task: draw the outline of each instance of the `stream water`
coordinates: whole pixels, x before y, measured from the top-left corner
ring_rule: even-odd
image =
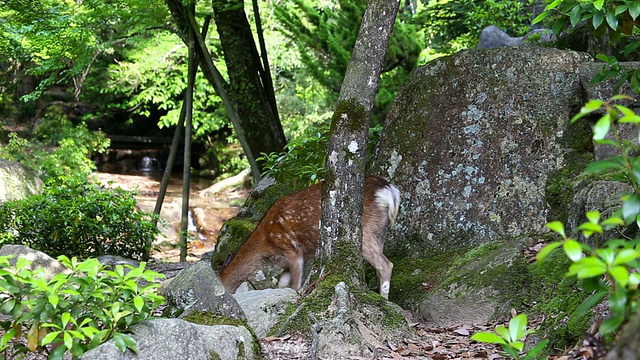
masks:
[[[187,261],[197,261],[207,252],[213,250],[216,239],[223,222],[235,216],[247,194],[247,190],[231,188],[223,191],[211,197],[203,197],[198,193],[213,184],[212,180],[201,178],[195,178],[190,181],[189,214],[189,236],[187,256]],[[170,179],[161,212],[162,223],[160,227],[162,235],[156,238],[151,255],[158,260],[169,262],[179,261],[179,237],[182,207],[182,174],[174,174]],[[112,187],[120,187],[125,189],[137,191],[136,200],[139,209],[150,213],[154,211],[162,177],[162,172],[154,171],[136,171],[125,174],[117,174],[102,172],[96,172],[92,175],[102,183]]]

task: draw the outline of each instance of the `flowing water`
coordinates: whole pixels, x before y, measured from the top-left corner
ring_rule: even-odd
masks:
[[[193,178],[190,183],[189,212],[189,237],[187,255],[187,261],[197,261],[207,252],[212,251],[218,234],[223,222],[235,216],[247,194],[247,190],[231,188],[223,191],[211,197],[201,197],[199,192],[214,184],[211,180],[200,178]],[[182,206],[182,174],[175,174],[170,178],[161,213],[162,222],[159,226],[163,234],[155,240],[151,256],[162,261],[174,262],[179,261],[180,251],[178,245],[180,241],[179,234],[180,230]],[[137,171],[124,174],[117,174],[101,172],[96,172],[92,175],[105,185],[112,181],[111,187],[117,186],[129,190],[137,190],[136,198],[139,209],[150,213],[154,211],[162,177],[162,172],[156,171]]]

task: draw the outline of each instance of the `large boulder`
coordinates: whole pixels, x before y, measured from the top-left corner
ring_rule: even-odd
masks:
[[[19,200],[41,192],[43,187],[43,183],[35,170],[20,163],[16,162],[0,160],[0,203],[10,201]]]
[[[212,326],[194,324],[178,319],[156,319],[143,322],[134,326],[131,335],[135,341],[139,352],[136,354],[128,350],[123,354],[112,339],[89,351],[81,357],[86,360],[124,360],[131,359],[142,360],[175,359],[203,360],[216,359],[256,359],[260,357],[259,348],[253,341],[251,333],[245,328],[241,326],[220,325]]]
[[[41,268],[43,269],[46,279],[49,280],[59,273],[67,273],[71,270],[58,261],[46,254],[22,245],[8,245],[5,245],[0,248],[0,256],[12,256],[8,263],[12,266],[16,266],[18,260],[23,258],[31,262],[26,268],[30,270],[35,270]]]
[[[584,94],[578,75],[578,65],[593,60],[586,54],[547,48],[528,47],[471,50],[435,60],[415,70],[400,90],[388,114],[373,162],[373,172],[388,178],[401,189],[401,209],[395,226],[387,235],[387,248],[399,255],[422,256],[429,249],[438,251],[474,246],[500,239],[516,238],[528,234],[544,232],[550,210],[547,191],[548,182],[555,174],[568,167],[575,167],[574,173],[582,171],[584,162],[592,159],[589,146],[575,138],[589,138],[588,124],[569,126],[569,120],[584,102]]]

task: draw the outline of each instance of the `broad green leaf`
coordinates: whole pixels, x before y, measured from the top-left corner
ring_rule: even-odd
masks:
[[[509,323],[509,331],[511,338],[513,342],[520,340],[524,335],[527,324],[527,318],[525,314],[519,314],[512,318]]]
[[[600,258],[606,265],[612,265],[616,255],[614,249],[607,247],[608,248],[604,248],[596,249],[596,253]]]
[[[640,194],[633,194],[625,201],[622,207],[622,211],[625,222],[630,223],[635,220],[640,212]]]
[[[67,349],[71,349],[73,346],[73,338],[69,332],[64,332],[63,335],[63,340],[64,344]]]
[[[598,211],[590,211],[586,213],[586,216],[589,222],[596,224],[599,222],[600,218],[600,212]]]
[[[524,342],[516,341],[512,342],[509,345],[519,352],[521,352],[524,348]]]
[[[596,9],[601,11],[604,4],[604,0],[595,0],[593,4]]]
[[[604,101],[595,99],[591,100],[589,100],[581,109],[579,113],[574,116],[569,123],[573,123],[582,117],[595,111],[599,109],[604,105]]]
[[[640,257],[640,253],[637,251],[633,249],[623,249],[617,253],[613,262],[613,265],[620,265],[636,259]]]
[[[550,10],[554,9],[563,2],[561,1],[563,0],[554,0],[554,1],[547,5],[545,9],[546,10]]]
[[[589,237],[594,233],[602,234],[603,230],[601,226],[595,223],[593,223],[587,222],[589,223],[584,223],[579,226],[578,229],[582,231],[584,235],[587,239]]]
[[[113,339],[118,349],[123,353],[125,353],[127,349],[127,345],[121,333],[117,333],[117,332],[113,334]]]
[[[584,257],[570,266],[567,276],[576,275],[580,279],[584,279],[599,276],[607,272],[607,267],[605,263],[601,260],[595,257]]]
[[[57,339],[57,338],[60,333],[60,331],[55,331],[47,334],[41,341],[42,345],[46,345],[51,343],[52,342]]]
[[[621,316],[615,316],[611,317],[604,321],[600,324],[600,328],[598,328],[598,331],[602,336],[610,334],[618,329],[624,320],[624,315],[619,315]]]
[[[578,317],[582,316],[586,314],[591,308],[597,304],[607,295],[608,295],[608,291],[600,291],[591,295],[577,308],[575,312]]]
[[[601,24],[603,23],[604,19],[604,15],[601,11],[597,11],[599,12],[594,13],[592,20],[592,25],[594,29],[598,29]]]
[[[539,343],[533,348],[528,351],[526,356],[520,359],[523,360],[534,360],[536,359],[538,354],[546,347],[549,341],[550,340],[544,340]]]
[[[637,290],[640,283],[640,274],[636,273],[631,273],[629,279],[629,283],[628,285],[630,290]]]
[[[605,15],[607,23],[612,30],[615,31],[617,30],[618,26],[618,19],[615,14],[615,13],[609,10],[607,10]]]
[[[565,241],[563,245],[563,249],[566,254],[571,260],[575,262],[581,259],[582,257],[582,249],[579,243],[573,239],[569,239]]]
[[[623,219],[619,217],[613,216],[609,218],[602,221],[602,225],[607,227],[608,228],[612,228],[616,226],[622,226],[626,225]]]
[[[612,277],[622,288],[626,288],[627,285],[629,280],[629,273],[625,267],[620,265],[612,267],[608,270],[609,273]]]
[[[562,241],[558,241],[549,244],[545,246],[537,253],[536,257],[538,265],[541,265],[544,260],[551,252],[563,244],[563,242]]]
[[[553,231],[559,234],[563,237],[566,237],[563,223],[559,221],[552,221],[554,222],[547,223],[546,226]]]
[[[134,306],[138,312],[141,312],[144,306],[144,300],[141,296],[137,296],[133,298]]]
[[[124,341],[128,349],[129,349],[135,353],[137,354],[138,352],[137,344],[133,338],[127,334],[121,334]]]
[[[609,171],[615,171],[619,170],[624,169],[624,166],[617,161],[617,158],[607,158],[590,163],[586,168],[584,172],[587,174],[597,174]]]
[[[619,290],[612,292],[609,297],[609,306],[611,310],[614,315],[623,315],[624,317],[627,300],[626,291],[623,289],[619,289]]]
[[[49,303],[56,309],[59,302],[59,298],[57,294],[55,293],[51,293],[48,297]]]
[[[64,360],[64,355],[66,351],[66,347],[64,346],[58,346],[49,354],[48,359],[49,360]]]
[[[633,20],[637,20],[636,19],[640,14],[640,2],[636,1],[631,1],[629,4],[629,13]]]
[[[601,118],[597,121],[593,128],[593,140],[601,140],[605,138],[609,132],[611,127],[611,115],[607,113]]]
[[[581,21],[582,17],[581,16],[581,10],[580,6],[574,6],[570,13],[570,21],[572,26],[574,26]]]
[[[496,326],[495,330],[497,334],[507,341],[511,340],[510,339],[510,334],[508,329],[503,325],[498,325],[500,326]]]
[[[543,12],[537,16],[536,17],[533,21],[532,24],[536,24],[540,22],[546,18],[549,14],[549,12],[547,11],[545,11]]]
[[[627,11],[629,7],[628,6],[627,4],[623,4],[615,7],[615,15],[617,16]]]

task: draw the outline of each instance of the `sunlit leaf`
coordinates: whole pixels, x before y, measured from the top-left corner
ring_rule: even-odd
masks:
[[[553,231],[559,234],[563,237],[566,237],[563,223],[559,221],[554,221],[546,224],[547,227]]]
[[[509,331],[512,341],[517,341],[524,337],[527,324],[527,318],[525,314],[519,314],[512,318],[509,323]]]
[[[544,260],[551,252],[563,244],[562,240],[545,245],[537,254],[536,257],[538,265],[541,265]]]
[[[609,273],[613,278],[622,288],[626,288],[627,285],[629,280],[629,273],[625,267],[618,265],[620,266],[615,266],[609,269],[608,271]]]
[[[563,249],[566,254],[571,260],[575,262],[581,259],[582,257],[582,249],[580,244],[576,241],[572,239],[569,239],[565,241],[563,245]]]
[[[601,140],[605,138],[609,132],[611,127],[611,116],[607,113],[601,118],[597,121],[593,128],[593,140]]]
[[[479,342],[497,344],[506,344],[506,341],[494,333],[490,332],[478,332],[471,336],[471,340],[472,339]]]
[[[640,212],[640,194],[633,194],[625,201],[622,207],[622,211],[625,222],[630,223],[636,220],[636,218]]]
[[[634,249],[623,249],[617,253],[613,262],[613,265],[620,265],[636,259],[640,257],[640,253]]]

